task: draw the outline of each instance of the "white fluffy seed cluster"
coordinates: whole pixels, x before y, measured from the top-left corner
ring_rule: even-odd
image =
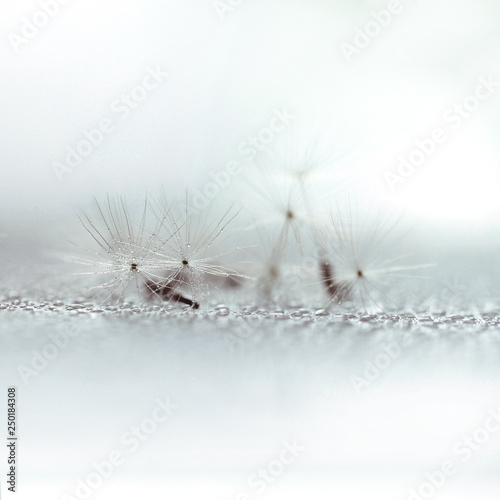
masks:
[[[242,276],[239,272],[221,263],[226,252],[212,252],[216,242],[223,239],[223,235],[234,216],[229,211],[212,224],[204,218],[193,220],[188,212],[175,214],[163,193],[157,198],[146,197],[138,216],[134,216],[124,198],[108,196],[106,201],[102,204],[95,200],[95,215],[82,214],[81,222],[93,242],[93,248],[85,247],[85,253],[72,259],[76,263],[94,268],[84,273],[98,278],[98,282],[92,289],[95,299],[103,303],[112,301],[121,302],[127,298],[133,288],[141,301],[159,299],[163,302],[184,304],[196,310],[208,291],[210,279],[221,280]]]
[[[368,311],[373,309],[386,310],[392,306],[401,307],[391,296],[402,297],[398,290],[401,280],[412,276],[411,271],[428,266],[406,262],[408,255],[398,252],[394,234],[399,220],[369,208],[362,213],[349,195],[341,202],[341,197],[355,182],[360,173],[349,167],[340,169],[338,158],[331,153],[330,142],[297,149],[298,140],[289,136],[283,145],[265,150],[234,178],[229,179],[209,204],[200,209],[187,194],[184,203],[171,203],[163,190],[158,197],[146,196],[139,211],[133,210],[122,197],[108,197],[104,203],[95,202],[95,214],[81,216],[82,224],[93,241],[93,248],[73,260],[94,269],[86,272],[99,280],[93,288],[94,297],[101,302],[124,302],[133,290],[140,300],[183,305],[195,310],[215,293],[215,301],[220,302],[222,293],[233,294],[233,299],[240,302],[313,307],[336,306]]]

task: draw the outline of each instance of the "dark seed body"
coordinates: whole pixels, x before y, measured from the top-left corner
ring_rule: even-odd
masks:
[[[163,300],[167,301],[171,301],[181,303],[188,305],[194,309],[198,309],[199,305],[197,302],[190,299],[177,292],[174,285],[177,282],[165,283],[156,283],[149,280],[146,284],[147,289],[151,292],[151,294],[159,297]]]
[[[328,294],[330,298],[335,298],[339,300],[344,300],[348,298],[348,294],[344,287],[335,280],[334,272],[334,268],[329,262],[325,261],[320,261],[320,270],[324,285]]]

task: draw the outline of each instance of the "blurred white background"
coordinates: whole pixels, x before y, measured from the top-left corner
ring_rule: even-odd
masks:
[[[109,192],[138,197],[163,185],[172,193],[206,184],[210,172],[219,172],[233,159],[247,165],[240,151],[241,142],[267,125],[275,108],[291,110],[299,121],[311,114],[343,126],[339,142],[349,142],[357,168],[363,168],[363,182],[356,189],[385,202],[386,198],[413,214],[417,220],[446,232],[453,226],[465,235],[474,230],[490,231],[498,216],[499,103],[498,88],[460,123],[443,120],[445,113],[474,93],[480,79],[498,75],[500,51],[500,4],[492,0],[404,0],[400,2],[313,0],[296,1],[260,0],[229,3],[198,0],[142,1],[137,0],[72,2],[47,6],[52,15],[44,15],[40,2],[5,0],[0,8],[0,124],[2,232],[10,234],[58,226],[69,234],[76,210]],[[417,141],[429,137],[437,126],[445,130],[447,138],[425,162],[392,192],[385,177],[387,171],[397,172],[400,155],[408,157]],[[54,171],[54,163],[65,163],[68,147],[76,148],[87,132],[98,128],[104,118],[111,129],[77,166],[64,172],[60,181]],[[151,90],[134,94],[142,100],[127,108],[117,100],[126,99],[152,68],[159,68],[161,81]],[[376,14],[397,5],[387,22],[376,21]],[[372,33],[364,43],[358,29]],[[326,138],[332,131],[320,130]]]

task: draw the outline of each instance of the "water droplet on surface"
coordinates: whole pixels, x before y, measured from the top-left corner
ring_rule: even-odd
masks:
[[[328,314],[328,312],[324,309],[317,309],[314,314],[317,316],[327,316]]]

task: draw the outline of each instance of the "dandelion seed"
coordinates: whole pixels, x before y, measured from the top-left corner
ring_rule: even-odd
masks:
[[[253,257],[250,266],[251,275],[256,277],[252,290],[252,294],[257,296],[258,300],[263,299],[265,303],[273,303],[281,298],[283,289],[285,275],[283,269],[282,249],[272,238],[268,233],[264,233],[257,228],[257,234],[259,235],[260,245],[250,248],[249,251]]]
[[[85,213],[79,218],[83,226],[94,242],[95,249],[83,248],[87,255],[73,258],[73,262],[95,268],[90,272],[79,273],[104,278],[105,281],[90,289],[98,291],[94,297],[104,303],[114,298],[118,302],[124,299],[129,289],[130,285],[134,284],[139,299],[146,282],[159,279],[158,273],[160,269],[154,253],[157,244],[156,239],[147,229],[148,219],[148,198],[145,199],[140,218],[136,222],[131,215],[125,199],[120,196],[116,199],[108,196],[105,204],[101,206],[95,199],[97,215],[94,219]],[[154,225],[159,226],[158,222],[154,218]]]
[[[249,231],[266,227],[270,231],[276,235],[275,245],[278,249],[277,253],[283,253],[292,236],[298,250],[302,253],[304,232],[309,230],[310,226],[314,226],[320,221],[309,215],[300,187],[294,180],[281,178],[270,172],[253,170],[239,180],[244,186],[239,202],[253,220],[244,227],[243,231]]]
[[[164,221],[170,216],[167,209],[159,218],[150,216],[148,209],[149,202],[146,195],[140,218],[136,221],[131,215],[125,199],[120,197],[116,199],[109,196],[102,207],[96,200],[97,217],[91,219],[85,212],[80,219],[85,229],[94,241],[95,249],[84,248],[88,256],[78,257],[71,259],[78,264],[93,267],[95,270],[79,274],[94,275],[105,280],[90,289],[96,291],[94,297],[103,303],[113,300],[117,303],[123,301],[132,285],[134,285],[137,297],[141,301],[144,288],[156,295],[159,282],[163,279],[161,275],[162,268],[156,253],[158,249],[158,231],[162,229],[165,233],[162,237],[163,242],[172,237],[172,230],[168,235]],[[172,290],[169,298],[177,302],[186,303],[194,307],[193,303]],[[164,289],[161,295],[164,300],[168,295]]]
[[[341,139],[339,127],[333,127],[330,122],[318,127],[315,115],[311,121],[303,120],[297,121],[275,139],[272,144],[257,156],[252,164],[240,178],[241,190],[239,201],[245,210],[254,216],[259,222],[247,224],[247,231],[259,227],[267,227],[277,235],[276,243],[282,250],[289,244],[291,235],[301,255],[304,253],[304,234],[318,228],[324,216],[323,211],[327,198],[353,185],[359,177],[359,171],[351,165],[347,166],[348,157],[345,136]]]
[[[190,214],[187,205],[181,216],[175,216],[164,207],[169,207],[166,196],[163,192],[151,205],[162,227],[166,225],[172,229],[171,235],[165,239],[158,238],[158,246],[154,252],[162,271],[163,279],[156,284],[161,288],[155,289],[156,293],[163,293],[163,290],[188,290],[192,299],[180,299],[178,292],[170,297],[175,300],[185,303],[192,302],[193,308],[198,308],[200,302],[210,294],[209,278],[246,278],[230,266],[220,264],[222,258],[226,259],[235,249],[219,250],[229,237],[229,226],[237,214],[229,210],[217,219],[210,219],[210,211],[208,210],[194,216]]]
[[[315,124],[308,124],[306,120],[298,121],[276,140],[258,159],[259,167],[273,171],[279,175],[293,179],[306,188],[308,184],[327,183],[329,187],[337,191],[343,191],[351,187],[357,181],[359,174],[358,170],[351,164],[347,167],[352,155],[349,151],[351,147],[346,145],[346,133],[342,130],[343,124],[334,125],[324,121],[318,124],[316,118],[310,118]]]
[[[303,115],[289,127],[261,154],[256,159],[256,167],[263,171],[271,172],[280,177],[291,181],[298,185],[305,206],[310,217],[321,211],[326,200],[334,194],[345,191],[353,186],[360,178],[359,163],[353,164],[353,150],[346,120],[333,120],[330,116],[326,119],[314,112],[307,115]]]
[[[331,214],[329,227],[320,233],[320,239],[322,243],[322,256],[319,263],[322,282],[329,298],[329,303],[338,303],[351,302],[356,306],[369,310],[374,308],[383,310],[391,300],[388,293],[395,291],[403,279],[418,277],[406,272],[428,267],[433,264],[424,264],[408,265],[403,262],[409,255],[395,255],[394,250],[397,244],[407,233],[403,233],[396,239],[394,233],[400,218],[375,216],[369,215],[360,223],[358,215],[349,206],[346,211],[347,217],[342,218],[339,210]]]

